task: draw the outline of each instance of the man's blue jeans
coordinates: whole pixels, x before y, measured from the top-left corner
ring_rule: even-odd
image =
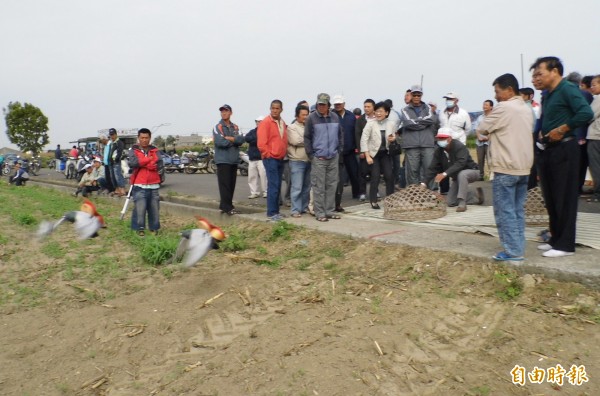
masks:
[[[145,228],[146,212],[148,216],[148,227],[151,232],[160,229],[159,212],[159,189],[145,189],[138,186],[134,186],[132,192],[132,197],[135,205],[132,213],[131,228],[134,230],[144,230]]]
[[[499,173],[494,173],[494,177],[492,185],[493,189],[493,204],[494,214],[499,234],[500,241],[506,253],[512,257],[522,257],[525,252],[525,203],[527,194],[528,176],[517,176]]]
[[[267,177],[267,218],[280,213],[279,212],[279,202],[283,173],[283,168],[284,162],[281,160],[270,158],[265,158],[263,161]]]
[[[125,186],[125,181],[123,176],[122,169],[120,161],[119,162],[112,164],[110,170],[111,168],[111,177],[113,184],[114,188],[124,188]]]
[[[308,210],[310,191],[310,184],[311,162],[303,161],[290,160],[289,164],[291,172],[291,214],[300,214]]]

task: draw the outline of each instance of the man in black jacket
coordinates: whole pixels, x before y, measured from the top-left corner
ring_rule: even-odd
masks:
[[[265,199],[267,196],[267,182],[266,171],[262,162],[261,155],[257,145],[257,131],[258,125],[264,118],[264,116],[260,116],[255,119],[256,127],[248,132],[244,137],[245,140],[249,145],[247,153],[249,157],[248,178],[248,183],[250,191],[249,199],[259,198],[262,195]]]
[[[437,183],[439,183],[446,178],[450,178],[450,188],[447,197],[447,202],[448,206],[457,206],[456,212],[463,212],[467,210],[466,204],[476,204],[481,205],[484,200],[483,192],[481,188],[477,188],[476,193],[469,189],[469,183],[479,180],[479,173],[477,165],[472,159],[466,146],[457,140],[453,140],[451,136],[453,131],[449,128],[440,128],[436,136],[436,143],[438,147],[435,151],[432,162],[426,172],[425,177],[421,184],[426,187],[432,179]]]

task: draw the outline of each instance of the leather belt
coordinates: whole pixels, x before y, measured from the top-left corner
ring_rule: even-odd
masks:
[[[564,143],[572,140],[576,138],[574,136],[570,136],[565,138],[564,138],[559,141],[558,143]]]

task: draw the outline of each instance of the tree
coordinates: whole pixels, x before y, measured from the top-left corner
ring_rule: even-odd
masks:
[[[28,103],[22,105],[18,102],[10,102],[7,108],[3,108],[7,130],[6,133],[11,143],[16,144],[23,152],[31,151],[35,154],[41,152],[43,147],[49,143],[48,128],[48,119],[38,107]]]
[[[166,145],[170,146],[171,145],[175,145],[173,144],[177,141],[176,140],[172,135],[167,136],[167,137],[165,141]]]
[[[161,148],[165,147],[165,141],[162,136],[156,136],[153,141],[153,145],[156,147]]]

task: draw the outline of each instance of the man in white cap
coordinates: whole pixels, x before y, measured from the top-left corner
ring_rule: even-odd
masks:
[[[92,170],[93,177],[102,192],[102,190],[107,190],[108,186],[107,185],[105,169],[102,163],[102,158],[98,157],[94,157],[92,164],[93,172]]]
[[[452,138],[452,130],[449,128],[440,128],[436,136],[436,143],[438,147],[435,152],[433,159],[422,182],[422,186],[427,186],[433,180],[438,183],[448,178],[450,179],[450,188],[446,199],[448,206],[457,206],[456,212],[465,212],[467,209],[467,204],[476,204],[481,205],[484,201],[483,192],[481,188],[477,188],[476,193],[469,189],[469,184],[479,180],[479,172],[476,164],[472,159],[466,146],[459,141]]]
[[[336,192],[335,207],[335,212],[345,212],[341,205],[344,183],[344,170],[347,175],[351,185],[352,195],[353,199],[358,199],[360,195],[359,191],[358,174],[358,164],[356,158],[357,148],[357,144],[355,140],[355,130],[356,118],[354,114],[345,109],[345,98],[341,95],[335,95],[332,100],[335,113],[338,115],[343,129],[343,143],[342,152],[340,158],[339,178]]]
[[[439,113],[439,117],[440,127],[447,127],[453,130],[453,139],[458,140],[465,145],[466,143],[467,132],[471,131],[471,120],[468,113],[465,109],[458,107],[459,98],[458,94],[454,92],[449,92],[443,97],[445,100],[445,109]]]
[[[71,195],[77,196],[80,192],[86,198],[91,192],[99,190],[99,186],[97,186],[97,182],[94,178],[93,172],[94,168],[93,168],[92,164],[87,164],[82,168],[85,172],[82,177],[79,183],[76,191]]]
[[[267,178],[265,169],[262,160],[260,152],[257,146],[257,130],[259,123],[265,118],[262,115],[255,118],[256,128],[251,129],[244,137],[245,140],[249,145],[247,153],[249,157],[248,183],[250,191],[249,199],[254,199],[259,197],[262,195],[265,199],[267,196]]]

